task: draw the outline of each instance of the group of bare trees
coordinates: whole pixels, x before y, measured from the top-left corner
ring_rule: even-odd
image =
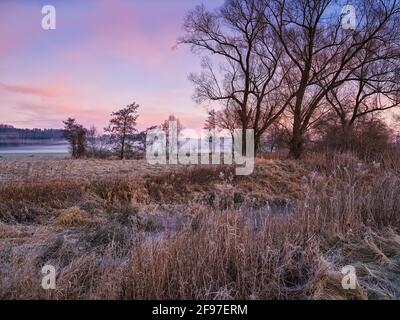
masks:
[[[106,158],[115,155],[122,160],[133,155],[137,155],[139,157],[144,155],[146,150],[146,140],[148,132],[153,130],[158,129],[164,132],[166,137],[166,153],[169,158],[169,144],[178,144],[178,138],[184,128],[182,123],[179,118],[172,114],[164,121],[159,125],[152,126],[143,131],[139,132],[136,127],[139,116],[138,110],[139,106],[135,102],[111,114],[111,118],[108,125],[104,130],[104,134],[100,134],[94,126],[87,129],[73,118],[69,118],[64,122],[64,137],[70,145],[70,151],[73,158],[92,157],[102,157]],[[170,129],[175,124],[176,134],[171,136]]]
[[[101,136],[93,125],[89,130],[85,128],[80,124],[78,124],[76,120],[72,118],[68,118],[64,123],[64,136],[69,144],[72,157],[77,158],[90,155],[93,156],[99,156],[99,153],[106,148],[104,148],[106,144],[111,147],[120,159],[124,159],[127,153],[132,151],[135,138],[137,120],[139,116],[138,113],[139,104],[133,103],[111,114],[111,119],[108,126],[104,130],[107,134],[107,136]]]
[[[212,11],[206,9],[205,5],[198,6],[187,15],[184,24],[185,35],[179,39],[179,43],[189,45],[194,52],[202,55],[202,72],[189,75],[195,87],[194,97],[197,102],[213,104],[204,128],[233,130],[239,128],[243,130],[242,142],[244,153],[246,148],[246,129],[254,129],[255,153],[259,150],[262,137],[267,135],[273,140],[275,145],[288,142],[290,156],[296,159],[302,157],[307,139],[321,128],[328,132],[328,128],[339,131],[344,145],[350,144],[355,128],[368,119],[400,105],[400,31],[398,27],[400,19],[400,0],[353,0],[354,12],[342,10],[349,7],[346,0],[226,0],[222,6]],[[114,113],[109,125],[105,130],[111,143],[122,160],[131,149],[135,136],[138,105],[134,103]],[[86,130],[73,119],[65,121],[65,136],[70,143],[73,156],[80,157],[85,151],[85,147],[93,142],[94,131]],[[354,22],[353,27],[343,26],[349,18]],[[167,122],[159,127],[166,131]],[[352,18],[347,14],[356,14]]]
[[[195,85],[194,98],[200,103],[205,102],[218,103],[218,110],[211,113],[209,119],[222,129],[231,129],[237,127],[244,129],[254,129],[256,152],[259,147],[261,137],[278,122],[290,127],[289,147],[292,158],[300,158],[304,150],[305,138],[319,122],[328,120],[338,123],[345,136],[350,136],[355,123],[368,116],[400,106],[399,64],[400,58],[400,0],[356,0],[352,2],[355,9],[355,28],[343,28],[343,19],[348,18],[342,8],[348,3],[339,0],[228,0],[219,8],[211,12],[203,6],[198,6],[187,15],[184,25],[185,34],[178,42],[189,45],[194,52],[204,55],[202,63],[203,71],[199,74],[191,74],[190,79]]]

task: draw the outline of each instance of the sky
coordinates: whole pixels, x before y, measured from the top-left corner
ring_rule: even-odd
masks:
[[[111,113],[133,102],[140,104],[138,129],[142,130],[152,125],[159,124],[171,114],[178,116],[186,128],[200,129],[206,117],[205,107],[197,104],[192,100],[193,86],[188,80],[188,74],[200,70],[200,57],[191,53],[188,47],[176,46],[176,41],[183,33],[182,26],[185,15],[197,5],[202,4],[200,0],[11,0],[0,0],[0,123],[26,128],[61,128],[63,119],[73,117],[86,126],[94,125],[101,130],[107,125]],[[56,30],[44,30],[41,24],[44,16],[41,12],[44,5],[53,5],[56,10]],[[210,8],[218,6],[223,0],[210,0],[205,5]]]

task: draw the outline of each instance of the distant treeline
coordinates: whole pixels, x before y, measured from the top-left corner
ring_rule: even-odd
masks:
[[[59,141],[64,140],[63,133],[63,129],[19,129],[9,125],[0,124],[0,146],[19,145],[27,144],[46,143],[49,141]]]

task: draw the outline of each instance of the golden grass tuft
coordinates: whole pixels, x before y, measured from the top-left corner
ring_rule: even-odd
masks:
[[[61,212],[57,218],[57,223],[62,226],[67,227],[79,227],[91,224],[94,221],[89,218],[87,213],[79,208],[80,207],[73,207],[66,209],[61,211]]]

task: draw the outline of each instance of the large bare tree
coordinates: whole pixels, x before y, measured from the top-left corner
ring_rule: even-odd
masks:
[[[188,14],[184,23],[185,35],[178,42],[190,45],[194,52],[204,53],[209,56],[203,59],[202,65],[203,71],[199,74],[190,74],[190,80],[195,84],[195,91],[194,98],[200,103],[205,101],[212,102],[220,102],[223,108],[236,113],[243,131],[243,149],[245,153],[245,129],[254,129],[255,139],[255,152],[258,148],[261,136],[266,130],[282,113],[289,102],[282,104],[282,97],[279,93],[283,85],[282,81],[285,69],[280,67],[280,58],[283,51],[267,27],[264,15],[266,8],[266,2],[258,0],[227,0],[223,6],[213,12],[209,11],[203,6],[199,6]]]
[[[327,95],[327,100],[338,118],[343,131],[344,136],[351,138],[353,126],[359,119],[376,113],[380,113],[400,106],[400,84],[397,73],[400,65],[400,33],[396,32],[397,40],[384,45],[377,41],[371,42],[367,49],[360,53],[360,61],[364,61],[360,68],[354,71],[350,80],[331,90]],[[388,32],[393,33],[390,29]]]

